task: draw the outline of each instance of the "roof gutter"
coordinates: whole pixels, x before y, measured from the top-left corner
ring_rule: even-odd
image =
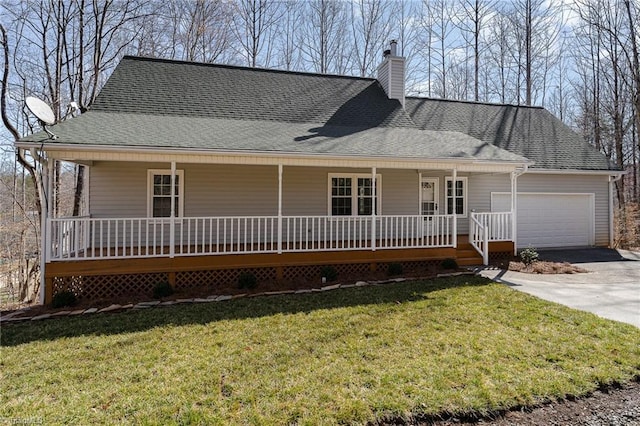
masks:
[[[589,170],[567,169],[532,169],[527,170],[527,173],[534,174],[551,174],[574,175],[594,175],[594,174],[606,176],[619,176],[623,175],[627,173],[626,171],[610,170]]]

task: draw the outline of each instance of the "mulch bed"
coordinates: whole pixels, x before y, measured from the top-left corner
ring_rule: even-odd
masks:
[[[511,271],[535,274],[567,274],[584,273],[589,271],[566,262],[537,261],[528,265],[518,261],[509,261],[507,269]]]
[[[550,402],[533,408],[527,407],[495,415],[490,418],[469,419],[453,418],[442,420],[421,421],[401,423],[396,424],[416,425],[453,426],[487,425],[498,426],[511,426],[515,425],[526,426],[623,426],[640,425],[640,378],[636,378],[636,380],[622,385],[612,385],[580,398],[568,398],[560,401]]]

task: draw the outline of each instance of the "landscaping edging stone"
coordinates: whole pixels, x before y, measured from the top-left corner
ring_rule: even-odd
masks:
[[[246,293],[234,295],[212,295],[205,298],[192,298],[163,301],[159,300],[152,300],[122,305],[115,304],[102,308],[93,307],[84,309],[60,311],[29,316],[28,309],[19,309],[0,316],[0,324],[5,325],[30,321],[41,321],[41,320],[84,315],[113,313],[154,308],[162,308],[179,304],[216,303],[243,298],[264,297],[284,295],[317,293],[358,287],[388,285],[410,281],[433,279],[435,277],[428,277],[392,278],[384,280],[360,281],[350,284],[339,284],[327,285],[317,288],[263,292],[250,294]],[[438,274],[437,278],[467,275],[476,275],[475,271],[465,271],[450,273]]]

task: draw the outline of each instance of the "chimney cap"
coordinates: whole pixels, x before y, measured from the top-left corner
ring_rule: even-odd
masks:
[[[393,39],[390,42],[390,52],[391,56],[397,56],[397,40]]]

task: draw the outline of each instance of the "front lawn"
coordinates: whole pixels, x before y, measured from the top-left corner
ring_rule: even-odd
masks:
[[[45,424],[141,423],[148,424],[316,424],[363,423],[387,418],[458,413],[485,412],[571,395],[582,395],[604,384],[627,381],[640,375],[640,329],[549,303],[477,277],[460,277],[444,280],[409,282],[377,287],[344,289],[323,293],[242,299],[226,302],[177,306],[119,313],[65,318],[2,327],[0,368],[0,418],[41,420]]]

